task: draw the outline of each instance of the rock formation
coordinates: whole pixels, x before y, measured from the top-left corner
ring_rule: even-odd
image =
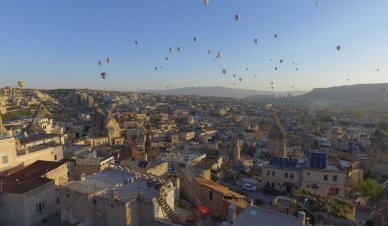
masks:
[[[87,107],[93,107],[94,105],[94,99],[86,93],[80,92],[75,92],[74,94],[66,98],[66,104],[71,105],[79,105]]]
[[[97,111],[93,114],[91,118],[92,122],[91,128],[89,130],[89,135],[92,137],[98,137],[105,136],[109,138],[109,140],[113,139],[114,138],[120,137],[121,132],[120,127],[116,119],[110,111],[106,114],[105,114],[100,110],[102,109],[97,109]]]

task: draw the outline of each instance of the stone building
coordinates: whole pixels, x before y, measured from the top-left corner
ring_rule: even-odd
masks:
[[[56,187],[68,181],[67,175],[68,171],[66,163],[43,161],[36,161],[36,162],[15,172],[10,172],[6,175],[3,175],[1,179],[2,183],[0,197],[1,201],[0,206],[0,224],[5,225],[31,226],[41,224],[43,223],[54,214],[59,213],[59,208],[58,195]]]
[[[147,225],[151,226],[156,225],[164,225],[159,222],[179,223],[180,219],[174,211],[175,207],[175,186],[170,182],[153,176],[137,173],[121,167],[107,169],[103,171],[84,177],[79,181],[72,181],[62,186],[60,190],[60,198],[61,220],[63,224],[99,225],[136,226]]]

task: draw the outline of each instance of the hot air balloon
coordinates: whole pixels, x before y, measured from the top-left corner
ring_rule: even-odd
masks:
[[[236,77],[236,74],[233,74],[233,77]]]
[[[106,79],[107,73],[106,72],[102,72],[101,74],[101,78],[105,80]]]
[[[208,5],[209,1],[210,0],[203,0],[203,3],[206,7]]]
[[[239,79],[240,83],[242,80],[241,76]]]
[[[173,48],[170,47],[169,50],[170,53],[173,52]]]
[[[278,69],[279,68],[275,67],[274,70],[277,71]]]
[[[283,63],[283,60],[281,59],[278,61],[281,63]]]
[[[168,57],[165,57],[165,60],[168,61]]]
[[[177,51],[180,51],[182,49],[179,47],[177,47]]]
[[[97,62],[99,63],[97,64],[102,65],[102,62],[100,61]]]
[[[107,58],[106,61],[108,64],[111,63],[111,58]]]
[[[341,47],[342,46],[337,45],[339,46],[336,46],[337,51],[340,51]]]
[[[197,42],[197,37],[193,37],[193,41],[196,42]]]
[[[274,88],[272,85],[271,89],[273,90]]]
[[[259,43],[258,42],[258,38],[255,38],[254,41],[255,44]]]
[[[275,84],[273,83],[275,82],[271,82],[271,85]]]
[[[274,38],[276,39],[278,37],[277,34],[274,34]]]
[[[235,86],[235,83],[232,84]]]
[[[226,69],[223,69],[222,72],[225,76],[226,73]]]
[[[210,48],[208,51],[208,54],[212,53],[211,52]]]
[[[159,67],[154,67],[155,70],[159,69],[157,68]]]
[[[246,67],[246,72],[248,69],[248,67]]]
[[[216,56],[216,58],[221,58],[222,57],[222,53],[220,52],[218,52]]]
[[[296,71],[298,71],[298,68],[295,68]]]
[[[239,21],[240,17],[237,13],[234,17],[235,20],[238,21]]]
[[[256,73],[254,76],[255,77],[257,77]]]
[[[376,71],[380,71],[379,67],[378,69],[377,67]]]
[[[23,81],[18,81],[17,83],[20,88],[23,88],[25,86],[25,82]]]
[[[135,45],[138,45],[138,41],[136,40],[134,41]]]
[[[296,63],[292,62],[293,65]]]

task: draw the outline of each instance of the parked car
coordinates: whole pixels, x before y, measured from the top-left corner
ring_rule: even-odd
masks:
[[[244,183],[242,186],[243,191],[244,190],[251,191],[256,191],[256,186],[252,185],[253,184]]]

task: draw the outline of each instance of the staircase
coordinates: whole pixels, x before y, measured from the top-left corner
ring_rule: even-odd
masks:
[[[162,207],[163,211],[168,215],[169,219],[173,221],[175,223],[180,223],[180,220],[178,216],[177,215],[167,203],[165,199],[163,197],[159,197],[157,200],[158,204]]]

